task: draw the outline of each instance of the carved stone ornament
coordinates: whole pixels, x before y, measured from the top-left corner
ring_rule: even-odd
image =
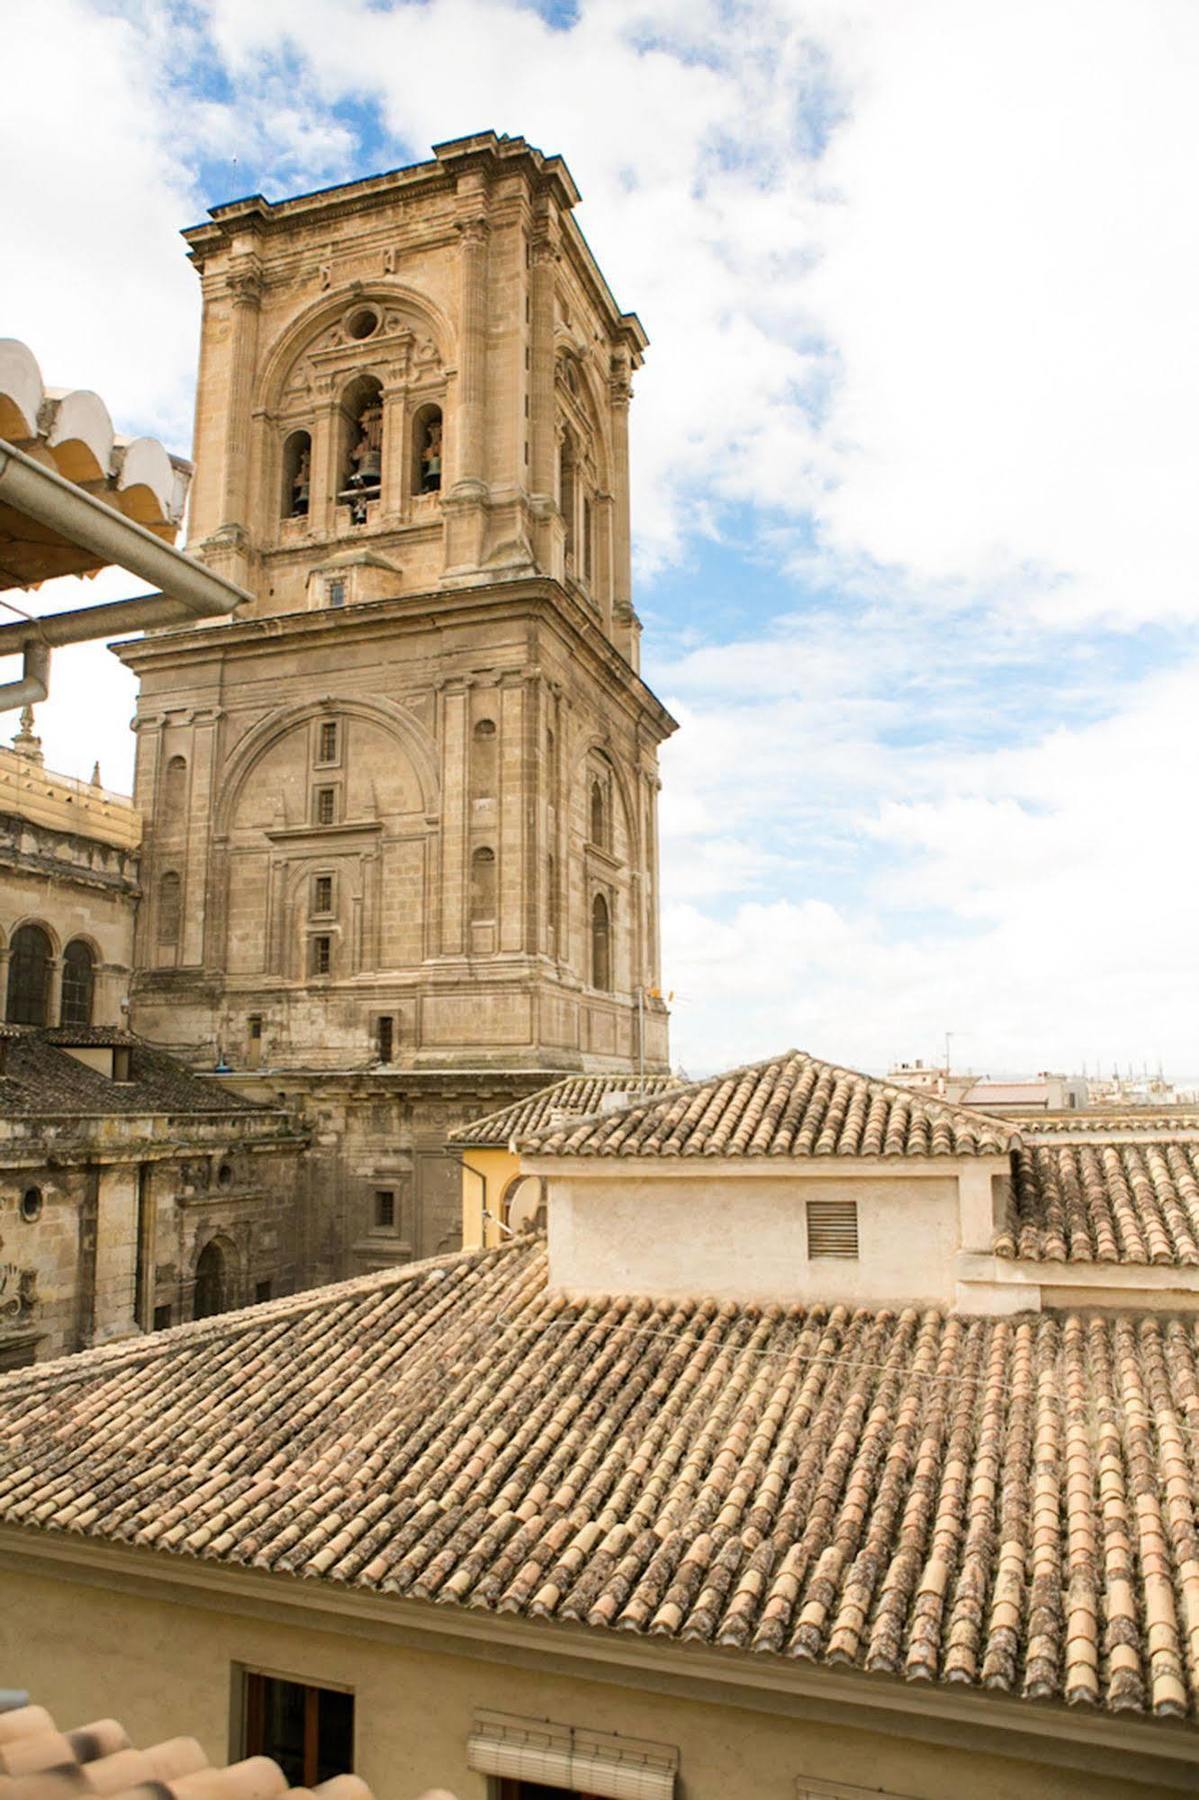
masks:
[[[37,1301],[36,1293],[37,1271],[31,1268],[21,1269],[12,1262],[0,1264],[0,1330],[22,1327],[30,1321],[36,1309]]]

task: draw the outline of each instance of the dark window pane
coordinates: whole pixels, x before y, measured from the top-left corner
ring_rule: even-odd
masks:
[[[353,1767],[353,1695],[343,1692],[322,1689],[316,1691],[319,1704],[317,1768],[310,1780],[322,1782],[336,1775],[351,1772]]]
[[[69,944],[64,954],[60,1022],[65,1025],[87,1025],[91,1023],[93,992],[93,955],[87,943],[76,940]]]
[[[51,945],[47,934],[37,925],[25,925],[13,934],[10,950],[7,997],[7,1018],[9,1022],[41,1026],[47,1023]]]
[[[255,1673],[247,1673],[245,1693],[245,1755],[265,1755],[277,1762],[291,1785],[310,1787],[336,1775],[353,1771],[353,1695]]]

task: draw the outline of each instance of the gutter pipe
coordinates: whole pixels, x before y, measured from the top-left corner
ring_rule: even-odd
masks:
[[[0,712],[46,699],[51,645],[87,641],[118,632],[176,624],[191,619],[228,615],[253,596],[199,563],[4,440],[0,438],[0,502],[54,530],[61,537],[159,587],[162,592],[0,626],[0,655],[23,653],[23,678],[0,686]]]

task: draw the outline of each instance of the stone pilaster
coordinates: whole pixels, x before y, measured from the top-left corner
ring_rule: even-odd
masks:
[[[554,363],[554,292],[558,254],[555,219],[551,218],[544,223],[544,233],[531,244],[530,291],[530,463],[529,480],[536,562],[540,570],[553,571],[561,548],[555,544],[557,441],[555,427]]]
[[[486,477],[486,423],[489,227],[484,213],[485,191],[481,183],[468,193],[469,213],[458,221],[460,321],[455,432],[449,448],[453,478],[443,503],[446,520],[446,581],[479,569],[483,556],[488,488]]]
[[[241,585],[247,584],[251,565],[249,549],[250,455],[254,379],[257,365],[258,332],[263,283],[262,271],[256,256],[239,256],[225,278],[230,308],[230,367],[225,425],[220,527],[203,542],[204,558],[217,572]]]

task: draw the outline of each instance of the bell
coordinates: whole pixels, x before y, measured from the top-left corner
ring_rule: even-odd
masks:
[[[354,480],[359,486],[378,486],[381,479],[381,454],[377,447],[365,445],[358,460]]]

